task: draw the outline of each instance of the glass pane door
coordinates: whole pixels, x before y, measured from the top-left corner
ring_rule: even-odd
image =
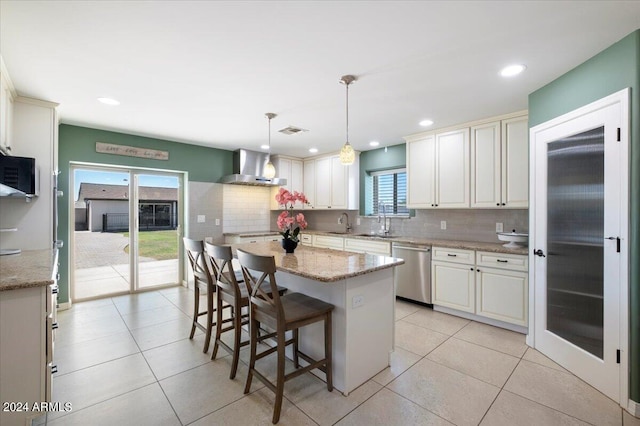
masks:
[[[137,245],[137,288],[141,289],[159,286],[175,284],[179,282],[179,219],[180,179],[177,175],[163,174],[135,174],[137,200],[136,215],[136,225],[137,233],[134,239]]]
[[[601,359],[603,358],[603,295],[604,191],[604,126],[548,143],[547,163],[547,329],[557,335]]]

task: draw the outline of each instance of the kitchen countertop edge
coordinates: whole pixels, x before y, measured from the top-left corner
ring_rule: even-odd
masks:
[[[21,289],[47,286],[55,283],[52,277],[53,265],[57,250],[47,249],[41,250],[27,250],[23,251],[19,254],[0,257],[0,292]]]

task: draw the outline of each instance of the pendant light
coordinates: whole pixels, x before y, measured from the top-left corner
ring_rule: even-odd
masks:
[[[355,159],[355,152],[353,148],[349,142],[349,124],[348,95],[349,85],[355,81],[356,77],[352,75],[345,75],[341,77],[340,82],[346,86],[346,141],[340,152],[340,158],[341,164],[346,165],[350,165],[354,163]]]
[[[277,115],[273,113],[266,113],[265,116],[268,120],[269,125],[268,126],[269,131],[268,138],[269,144],[267,162],[264,168],[264,177],[271,179],[276,176],[276,171],[270,157],[271,153],[270,149],[271,141],[270,123],[273,118]]]

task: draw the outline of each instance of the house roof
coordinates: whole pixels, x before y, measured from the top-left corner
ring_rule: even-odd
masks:
[[[81,202],[87,200],[128,200],[129,187],[126,185],[115,185],[88,183],[81,183],[80,186],[78,201]],[[177,188],[153,187],[139,186],[139,197],[140,201],[177,201]]]

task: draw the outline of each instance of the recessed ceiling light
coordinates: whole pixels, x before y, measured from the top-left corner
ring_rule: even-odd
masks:
[[[263,144],[262,146],[261,144],[261,149],[265,150],[269,149],[269,145],[265,144]]]
[[[377,141],[372,141],[368,144],[373,147],[379,146],[379,142]]]
[[[426,127],[433,125],[435,123],[432,120],[426,119],[419,122],[420,127],[421,126]]]
[[[317,153],[318,151],[318,149],[316,148],[310,148],[309,151],[311,153]]]
[[[114,99],[105,97],[104,97],[97,98],[97,100],[102,103],[107,105],[116,106],[120,104],[120,102]]]
[[[504,68],[500,71],[500,75],[504,77],[511,77],[519,74],[525,70],[527,66],[520,64],[516,64],[514,65],[510,65]]]

